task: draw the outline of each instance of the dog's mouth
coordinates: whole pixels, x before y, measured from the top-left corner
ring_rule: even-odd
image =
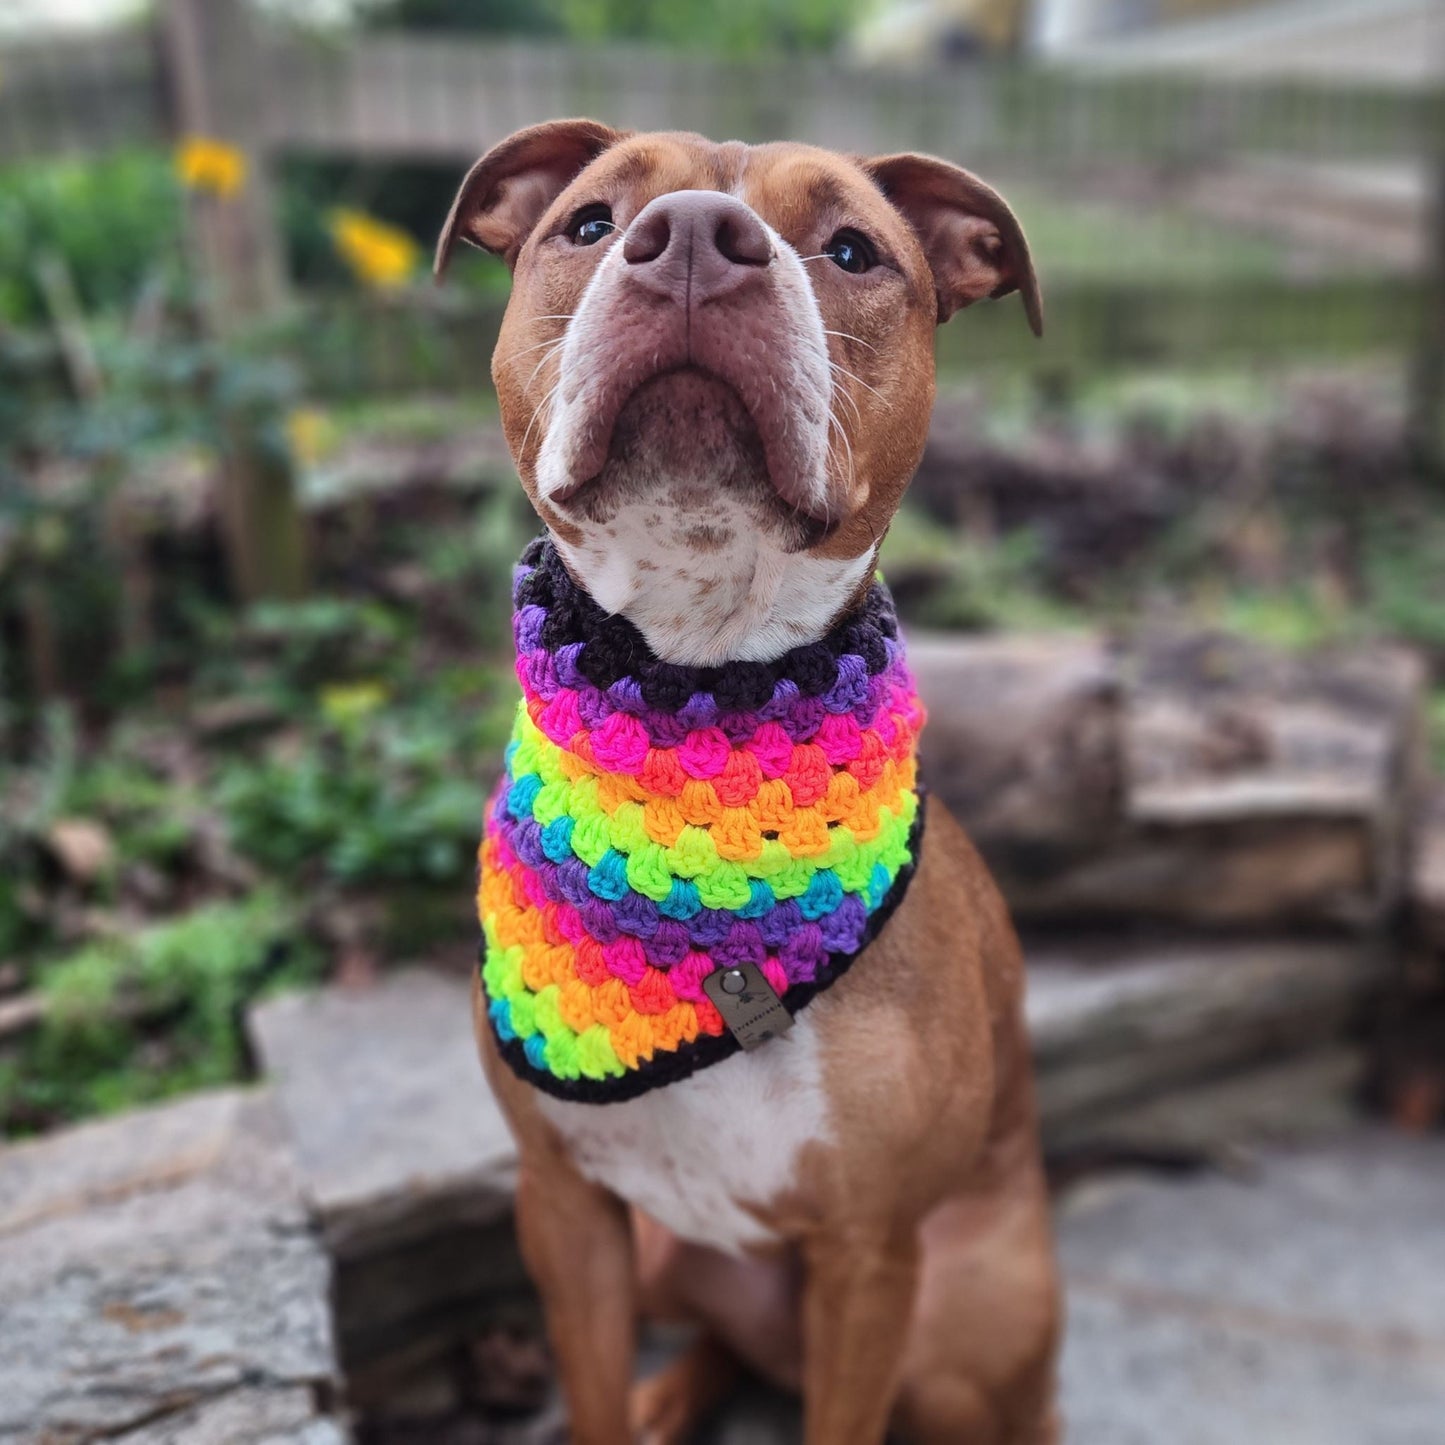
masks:
[[[827,531],[826,519],[811,509],[792,477],[797,462],[789,455],[786,436],[771,437],[770,419],[754,414],[733,382],[692,362],[658,370],[608,405],[595,407],[573,449],[570,470],[575,480],[554,492],[548,501],[580,519],[601,520],[627,498],[696,478],[749,497],[772,519],[789,521],[815,542]]]
[[[774,478],[776,461],[759,421],[730,381],[692,362],[658,371],[625,395],[611,416],[592,414],[587,435],[574,453],[574,483],[552,494],[552,503],[581,520],[602,521],[622,502],[686,483],[691,478],[748,498],[768,516],[794,523],[814,540],[825,531],[824,520],[790,500]]]

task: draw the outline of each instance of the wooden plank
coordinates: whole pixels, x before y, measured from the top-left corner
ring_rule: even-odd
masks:
[[[1060,166],[1101,159],[1187,164],[1242,151],[1265,151],[1341,161],[1424,154],[1445,113],[1445,101],[1430,92],[1072,73],[994,62],[900,74],[852,68],[840,59],[811,57],[740,62],[615,45],[595,47],[379,34],[332,45],[272,30],[245,85],[269,145],[317,153],[466,159],[521,125],[561,114],[590,114],[625,127],[684,128],[747,141],[789,136],[847,149],[919,147],[982,164],[1013,160]],[[152,138],[160,132],[163,112],[153,43],[142,28],[9,48],[0,53],[0,155],[38,154]]]
[[[994,63],[902,76],[850,69],[840,61],[811,58],[741,64],[620,47],[591,48],[583,66],[574,48],[512,42],[467,43],[385,35],[330,49],[290,46],[277,53],[281,100],[270,118],[273,143],[307,151],[469,157],[518,126],[561,114],[586,113],[625,127],[694,129],[713,136],[757,140],[787,135],[844,149],[919,146],[972,160],[1027,160],[1065,165],[1106,154],[1113,160],[1202,161],[1226,152],[1257,150],[1342,160],[1422,153],[1442,109],[1436,97],[1409,92],[1075,75]],[[445,106],[420,98],[444,96]]]

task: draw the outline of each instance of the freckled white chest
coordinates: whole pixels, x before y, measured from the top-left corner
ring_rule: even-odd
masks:
[[[800,1012],[790,1033],[753,1052],[736,1054],[691,1076],[622,1103],[586,1104],[540,1096],[541,1110],[568,1142],[572,1159],[584,1175],[649,1214],[681,1238],[733,1253],[773,1238],[746,1206],[767,1206],[795,1184],[804,1146],[830,1138],[830,1122],[814,1010]]]

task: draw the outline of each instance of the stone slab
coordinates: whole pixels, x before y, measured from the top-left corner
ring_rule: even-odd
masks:
[[[178,1411],[114,1438],[122,1445],[345,1445],[348,1437],[337,1420],[318,1417],[313,1393],[309,1389],[288,1387],[272,1388],[243,1388]]]
[[[390,1249],[456,1225],[486,1226],[509,1213],[515,1181],[515,1151],[498,1108],[486,1087],[472,1034],[469,986],[465,981],[415,968],[390,974],[371,987],[279,996],[251,1010],[247,1023],[263,1072],[274,1083],[295,1140],[305,1193],[321,1222],[328,1244],[338,1259]]]
[[[1326,1445],[1438,1445],[1445,1416],[1445,1179],[1445,1140],[1420,1140],[1363,1129],[1317,1149],[1277,1155],[1250,1181],[1217,1177],[1178,1182],[1134,1178],[1081,1188],[1062,1209],[1058,1234],[1069,1290],[1070,1318],[1063,1372],[1063,1395],[1071,1445],[1234,1445],[1243,1440]]]
[[[1068,1325],[1060,1389],[1069,1445],[1440,1445],[1445,1409],[1445,1217],[1438,1207],[1445,1185],[1445,1141],[1422,1142],[1357,1129],[1330,1144],[1295,1155],[1279,1154],[1250,1182],[1213,1178],[1170,1183],[1136,1176],[1080,1188],[1059,1213],[1059,1241],[1068,1283]],[[733,1403],[705,1436],[707,1445],[797,1445],[802,1438],[797,1405],[758,1388]]]
[[[404,1272],[415,1273],[411,1254],[451,1230],[489,1231],[510,1212],[516,1165],[514,1147],[475,1057],[467,980],[411,969],[366,987],[278,997],[252,1010],[248,1028],[295,1137],[302,1188],[338,1261],[393,1259]],[[1083,939],[1029,947],[1029,1018],[1039,1067],[1045,1128],[1062,1137],[1093,1116],[1236,1066],[1280,1060],[1335,1039],[1380,977],[1384,962],[1373,945],[1362,940],[1215,940],[1180,943]],[[469,1294],[478,1282],[474,1270],[448,1284],[448,1302]]]
[[[1071,1122],[1055,1119],[1047,1133],[1050,1159],[1059,1170],[1088,1167],[1090,1160],[1150,1159],[1183,1167],[1189,1161],[1247,1171],[1263,1149],[1318,1143],[1339,1136],[1361,1121],[1361,1095],[1369,1070],[1364,1048],[1345,1042],[1174,1089],[1149,1091],[1114,1108],[1093,1111]]]
[[[271,1440],[326,1445],[344,1438],[321,1402],[334,1398],[338,1387],[328,1304],[330,1266],[302,1205],[284,1126],[269,1095],[230,1089],[90,1125],[0,1152],[0,1443],[66,1445],[103,1438],[247,1445]]]
[[[1387,960],[1379,944],[1366,939],[1196,939],[1171,942],[1082,937],[1061,943],[1026,943],[1028,990],[1027,1010],[1040,1084],[1040,1105],[1046,1138],[1067,1135],[1101,1114],[1159,1092],[1322,1046],[1341,1036],[1386,975]]]

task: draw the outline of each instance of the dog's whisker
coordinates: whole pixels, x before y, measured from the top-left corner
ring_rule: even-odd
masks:
[[[848,378],[883,401],[883,395],[875,388],[864,381],[854,373],[843,367],[837,363],[830,360],[829,365],[836,372]]]
[[[529,377],[526,386],[530,386],[543,366],[556,355],[561,344],[560,340],[553,348],[545,353],[539,360]]]
[[[499,360],[498,365],[506,365],[532,352],[543,348],[561,346],[566,340],[565,336],[551,338],[527,347],[522,348]]]
[[[541,415],[544,409],[548,407],[563,383],[560,376],[539,402],[529,421],[518,449],[519,453],[524,452],[533,426]]]
[[[849,486],[851,492],[856,485],[856,470],[853,452],[846,431],[830,407],[828,420],[831,427],[836,428],[838,438],[842,443],[846,454],[848,466]],[[827,504],[825,498],[825,509]]]
[[[825,328],[824,334],[861,345],[871,351],[876,352],[877,348],[864,340],[852,334]]]
[[[851,409],[855,424],[861,427],[863,421],[861,411],[855,399],[846,392],[842,390],[835,385],[833,389],[834,397],[845,402]],[[830,403],[830,415],[834,414]]]

